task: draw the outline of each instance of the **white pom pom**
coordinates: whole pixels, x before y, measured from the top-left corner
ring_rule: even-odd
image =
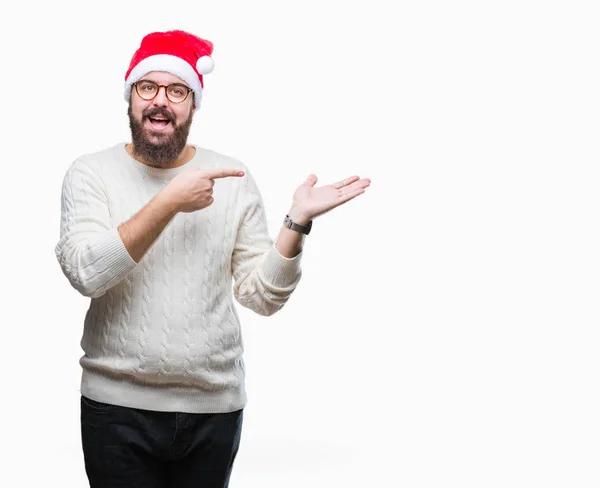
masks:
[[[212,58],[208,56],[201,56],[197,61],[196,65],[196,69],[199,73],[203,75],[208,74],[212,72],[214,68],[214,62]]]

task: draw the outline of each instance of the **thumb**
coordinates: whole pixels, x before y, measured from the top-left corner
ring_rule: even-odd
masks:
[[[305,184],[312,187],[316,184],[317,180],[317,176],[313,174],[312,174],[310,175],[309,175],[304,184]]]

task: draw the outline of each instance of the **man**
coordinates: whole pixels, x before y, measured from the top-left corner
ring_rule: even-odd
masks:
[[[246,403],[240,324],[232,298],[257,313],[268,317],[281,309],[299,283],[303,242],[315,218],[363,193],[371,181],[354,176],[332,185],[317,187],[314,174],[295,190],[292,204],[274,243],[268,234],[262,197],[248,168],[235,159],[186,143],[194,112],[199,108],[204,86],[203,76],[213,70],[212,43],[182,31],[150,33],[142,41],[126,73],[125,92],[133,141],[80,157],[68,169],[63,182],[60,239],[54,251],[71,285],[91,300],[82,336],[81,427],[86,472],[92,488],[129,487],[227,487],[240,440],[243,409]]]

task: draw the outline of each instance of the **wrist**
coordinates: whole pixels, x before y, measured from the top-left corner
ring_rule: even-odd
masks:
[[[157,194],[156,198],[156,202],[170,215],[174,216],[179,213],[181,209],[180,205],[176,199],[168,192],[167,187]]]
[[[307,225],[312,219],[303,212],[298,208],[292,206],[287,214],[291,220],[298,224],[303,225]]]
[[[312,226],[312,221],[308,221],[307,225],[296,222],[290,218],[289,214],[284,218],[283,225],[284,227],[301,234],[307,235],[310,233]]]

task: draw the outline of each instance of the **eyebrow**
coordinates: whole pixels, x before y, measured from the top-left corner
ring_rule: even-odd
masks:
[[[179,86],[181,86],[187,88],[191,90],[192,89],[188,86],[182,83],[178,82],[174,82],[167,85],[168,86],[174,85]],[[138,80],[138,82],[150,82],[154,83],[158,85],[159,83],[153,80],[143,78],[143,79]]]

